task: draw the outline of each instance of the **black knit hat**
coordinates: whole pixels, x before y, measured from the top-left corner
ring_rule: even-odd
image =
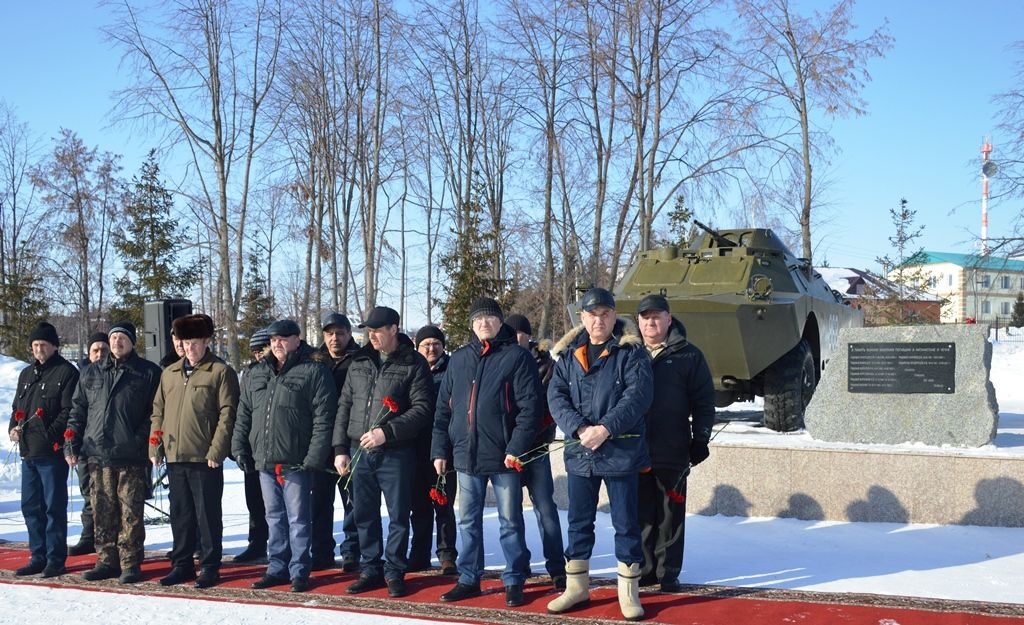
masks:
[[[423,340],[430,338],[437,339],[444,345],[446,341],[444,333],[441,329],[433,325],[425,325],[418,330],[415,336],[415,345],[418,347]]]
[[[112,325],[108,332],[108,337],[113,334],[119,332],[126,334],[134,346],[137,342],[136,328],[130,321],[121,321]]]
[[[87,347],[91,347],[93,343],[100,342],[109,344],[109,338],[107,333],[101,332],[95,332],[89,336],[88,340]]]
[[[48,342],[57,347],[60,345],[58,335],[55,327],[51,324],[45,321],[41,321],[37,325],[31,332],[29,336],[29,343],[39,340]]]
[[[526,317],[520,314],[512,314],[505,319],[505,323],[517,332],[521,332],[532,336],[532,331],[530,322]]]
[[[500,305],[494,298],[482,297],[473,300],[469,313],[469,319],[471,323],[476,317],[485,315],[498,317],[499,319],[504,320],[504,315]]]

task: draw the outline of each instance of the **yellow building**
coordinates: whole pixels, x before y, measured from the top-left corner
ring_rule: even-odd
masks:
[[[922,251],[910,259],[903,267],[904,275],[908,272],[920,275],[921,279],[919,287],[923,290],[938,296],[944,300],[940,318],[942,323],[961,323],[971,318],[980,323],[995,323],[1004,324],[1008,321],[1018,294],[1024,291],[1024,261],[988,255],[966,254]],[[889,278],[893,279],[895,272],[890,272]]]

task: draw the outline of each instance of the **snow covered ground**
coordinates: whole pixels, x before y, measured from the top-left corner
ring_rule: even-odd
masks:
[[[1011,528],[804,521],[774,518],[710,517],[691,515],[687,521],[684,583],[880,594],[1024,604],[1024,529]],[[240,605],[148,597],[138,598],[70,590],[59,590],[0,584],[0,597],[5,605],[19,605],[18,625],[47,625],[84,612],[106,615],[109,623],[135,622],[142,613],[160,613],[162,623],[189,625],[196,622],[275,623],[295,621],[294,608]],[[1020,384],[1024,363],[1024,342],[996,341],[991,376],[1000,406],[1000,429],[995,443],[978,450],[957,450],[953,453],[1024,455],[1024,385]],[[0,540],[26,541],[19,504],[20,463],[13,457],[0,468]],[[225,472],[225,550],[235,554],[245,546],[247,519],[240,472],[232,466]],[[610,518],[598,515],[598,541],[591,564],[596,575],[613,576],[615,564]],[[731,425],[717,442],[726,442],[731,437],[757,437],[769,443],[820,445],[805,433],[779,435],[748,426]],[[0,355],[0,406],[9,406],[21,364]],[[147,549],[169,549],[171,542],[169,526],[147,525]],[[527,511],[528,542],[533,552],[534,572],[543,572],[539,535],[531,512]],[[415,624],[427,621],[354,614],[345,618],[346,623]],[[72,485],[70,542],[77,536],[81,501],[75,481]],[[305,609],[301,621],[312,624],[338,622],[337,613]],[[499,569],[504,565],[496,540],[487,544],[487,567]],[[490,509],[485,519],[485,536],[497,536],[497,514]],[[0,435],[0,458],[5,457],[12,446],[5,435]],[[0,609],[0,623],[12,622],[15,616]],[[340,533],[340,503],[336,531]],[[166,498],[153,502],[166,507]],[[739,406],[747,411],[757,406]]]

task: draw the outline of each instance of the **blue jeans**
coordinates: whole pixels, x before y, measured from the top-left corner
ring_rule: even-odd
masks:
[[[307,471],[283,469],[284,485],[278,484],[274,471],[260,470],[259,475],[269,533],[268,542],[268,566],[266,574],[275,577],[308,578],[311,568],[311,501],[312,473]]]
[[[503,552],[506,565],[502,577],[504,585],[523,585],[526,572],[529,568],[530,555],[526,545],[522,506],[522,486],[519,474],[514,472],[485,475],[474,475],[458,472],[459,527],[462,544],[457,560],[457,567],[460,575],[459,584],[478,585],[484,568],[483,517],[487,482],[491,483],[494,491],[500,523],[499,541]]]
[[[640,528],[638,518],[638,477],[635,473],[627,476],[581,476],[568,473],[569,514],[568,545],[565,554],[568,560],[589,560],[595,543],[594,529],[601,482],[604,481],[609,498],[614,535],[616,561],[629,565],[643,563]]]
[[[407,555],[410,530],[410,511],[412,496],[413,473],[416,469],[415,450],[411,445],[407,447],[371,452],[363,451],[352,473],[351,487],[355,522],[359,537],[360,569],[361,576],[378,577],[383,574],[388,579],[401,579],[408,567]],[[380,503],[382,494],[388,511],[388,533],[386,545],[384,544],[380,511]],[[351,457],[355,457],[358,447],[352,447]]]
[[[545,454],[531,461],[524,466],[522,477],[533,506],[541,537],[547,573],[552,576],[565,574],[564,549],[558,509],[553,499],[554,488],[549,455]]]
[[[61,457],[22,461],[21,506],[27,529],[32,562],[45,562],[56,565],[64,565],[67,555],[67,514],[68,496],[67,483],[69,468],[65,460]]]

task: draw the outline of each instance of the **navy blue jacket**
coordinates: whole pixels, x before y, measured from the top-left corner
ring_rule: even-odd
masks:
[[[431,459],[453,458],[456,471],[476,475],[487,475],[511,471],[504,464],[505,455],[521,456],[531,449],[540,421],[538,400],[541,389],[537,366],[531,353],[517,344],[515,332],[504,323],[494,339],[482,342],[475,338],[452,354],[439,388],[432,436]]]
[[[612,336],[598,362],[588,363],[586,354],[589,335],[581,324],[567,333],[552,352],[557,359],[548,388],[548,404],[553,418],[568,439],[578,440],[577,430],[584,425],[604,425],[612,436],[596,450],[587,449],[580,444],[568,445],[565,449],[565,469],[574,475],[589,476],[620,476],[638,472],[651,466],[645,430],[645,415],[653,399],[653,379],[650,359],[632,323],[621,318],[616,321]]]

